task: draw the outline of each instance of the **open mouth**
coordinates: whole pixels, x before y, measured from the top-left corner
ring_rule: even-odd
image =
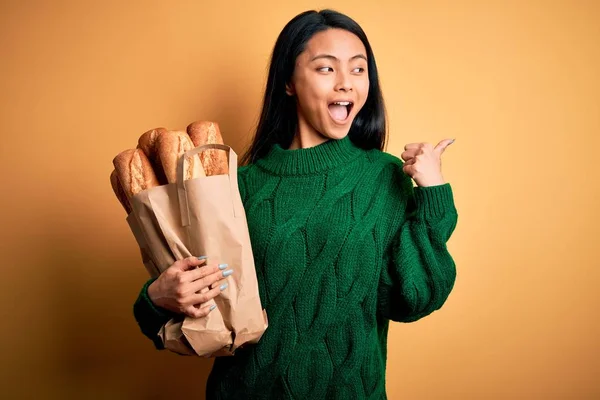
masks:
[[[335,122],[341,123],[345,122],[348,118],[353,107],[353,102],[349,101],[338,101],[331,103],[328,107],[330,115]]]

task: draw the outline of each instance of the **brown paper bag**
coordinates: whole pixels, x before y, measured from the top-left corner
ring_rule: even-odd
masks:
[[[181,329],[181,326],[183,322],[184,316],[171,319],[161,328],[159,335],[165,347],[166,348],[176,353],[183,355],[194,355],[196,354],[184,335]]]
[[[181,327],[185,316],[180,316],[182,317],[172,319],[165,324],[161,329],[159,336],[162,340],[166,348],[181,355],[197,355],[196,353],[189,343],[182,331]],[[215,352],[203,355],[203,357],[210,358],[208,357],[229,356],[234,355],[230,350],[230,346],[226,346]]]
[[[157,277],[160,275],[160,271],[149,256],[149,251],[148,247],[134,213],[132,212],[127,216],[126,220],[139,246],[141,255],[142,261],[147,271],[151,277]]]
[[[229,287],[212,301],[217,307],[207,317],[168,321],[159,334],[166,348],[180,354],[189,354],[191,349],[199,356],[210,357],[233,354],[240,346],[257,342],[268,326],[267,314],[262,308],[259,295],[253,256],[246,218],[238,187],[237,174],[237,155],[228,145],[212,144],[198,147],[187,152],[177,161],[177,183],[160,186],[141,192],[131,198],[133,212],[128,216],[127,221],[139,245],[145,267],[151,276],[157,276],[178,260],[191,256],[207,255],[211,259],[227,264],[235,271],[227,280]],[[229,175],[208,176],[183,181],[184,164],[187,159],[207,149],[219,149],[227,152],[229,157]],[[213,284],[221,285],[225,280]]]

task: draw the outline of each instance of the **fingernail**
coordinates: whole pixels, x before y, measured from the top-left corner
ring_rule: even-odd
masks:
[[[451,139],[453,140],[449,143],[452,144],[455,142],[455,139]]]
[[[221,285],[220,288],[221,291],[225,290],[228,286],[228,285],[229,284],[225,283]]]
[[[223,270],[227,268],[228,266],[228,264],[221,264],[218,266],[220,270]]]
[[[233,270],[226,270],[228,271],[224,271],[223,274],[224,277],[230,276],[233,272]]]
[[[209,310],[211,311],[215,309],[216,307],[216,305],[214,304],[212,305],[211,305]]]
[[[198,258],[198,260],[202,260],[207,259],[207,256],[201,256],[196,258]]]

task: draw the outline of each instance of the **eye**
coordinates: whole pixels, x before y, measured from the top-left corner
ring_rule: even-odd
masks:
[[[332,70],[333,72],[333,68],[329,67],[320,67],[322,68],[318,68],[317,71],[322,72],[330,72],[326,70]]]
[[[354,69],[353,72],[361,73],[365,71],[365,69],[361,67],[358,67]]]

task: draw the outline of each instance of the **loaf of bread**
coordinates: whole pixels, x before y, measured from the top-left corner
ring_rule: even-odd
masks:
[[[118,154],[113,160],[113,164],[119,181],[128,199],[144,190],[159,186],[159,183],[149,160],[141,149],[127,149]]]
[[[167,131],[167,128],[159,127],[148,131],[141,135],[138,140],[138,148],[141,148],[150,161],[154,161],[157,155],[156,150],[156,146],[159,135]]]
[[[176,183],[177,179],[177,164],[180,157],[186,152],[194,148],[194,145],[187,133],[180,131],[167,131],[158,135],[156,149],[158,158],[165,174],[168,183]],[[200,159],[197,154],[186,161],[184,171],[183,179],[187,180],[199,177],[204,175],[200,166]]]
[[[116,170],[113,170],[110,175],[110,180],[112,188],[117,198],[122,205],[128,215],[131,213],[132,209],[129,201],[123,187],[119,181],[118,176]]]
[[[188,125],[186,129],[187,133],[192,141],[194,146],[197,147],[207,144],[224,144],[223,139],[218,124],[210,121],[197,121]],[[219,175],[228,173],[228,164],[227,153],[221,150],[209,149],[200,153],[200,157],[206,176]]]
[[[154,170],[160,185],[163,185],[168,183],[165,173],[163,169],[157,149],[158,139],[159,136],[168,132],[166,128],[161,127],[152,129],[139,136],[137,148],[140,148],[148,158]]]

